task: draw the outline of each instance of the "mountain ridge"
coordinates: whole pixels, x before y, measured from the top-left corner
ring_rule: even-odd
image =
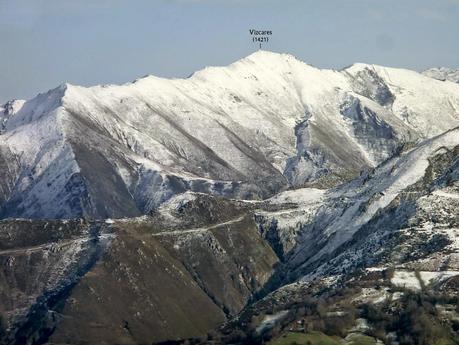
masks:
[[[3,113],[3,128],[0,143],[20,161],[21,173],[6,204],[0,207],[3,217],[72,217],[86,215],[97,218],[129,216],[148,213],[173,195],[188,190],[245,199],[264,199],[286,188],[311,185],[333,186],[358,175],[359,171],[378,164],[406,146],[440,133],[459,124],[459,86],[445,84],[408,70],[390,69],[374,65],[356,64],[342,71],[321,70],[300,61],[291,55],[259,51],[226,67],[209,67],[197,72],[187,79],[168,79],[149,76],[124,85],[83,87],[64,84]],[[110,186],[101,186],[92,178],[91,164],[100,162],[98,174],[112,176]],[[53,190],[55,202],[46,206],[40,195],[45,195],[47,190]],[[104,195],[115,202],[111,206],[103,205],[97,194]]]
[[[407,339],[398,318],[416,302],[428,325],[442,324],[442,336],[457,337],[459,285],[459,216],[459,86],[410,71],[357,63],[341,71],[316,69],[288,55],[259,52],[226,67],[208,68],[187,79],[144,78],[126,85],[85,87],[64,84],[27,102],[10,102],[0,110],[0,265],[0,341],[10,344],[151,343],[174,341],[181,343],[261,343],[277,331],[299,330],[296,335],[311,331],[336,336],[349,344],[358,333],[374,340],[401,344]],[[381,324],[378,314],[394,323]]]

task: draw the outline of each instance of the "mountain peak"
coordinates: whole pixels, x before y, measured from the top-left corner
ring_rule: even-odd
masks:
[[[242,62],[249,62],[261,65],[275,66],[275,67],[279,64],[284,64],[297,63],[303,65],[312,66],[307,63],[299,59],[295,56],[289,53],[280,53],[272,51],[266,50],[259,50],[255,52],[235,62],[235,63]]]
[[[260,49],[250,54],[244,58],[242,58],[242,60],[246,59],[250,59],[254,60],[258,59],[275,58],[275,59],[288,57],[286,58],[295,58],[292,54],[286,53],[281,53],[268,50],[267,50]]]
[[[40,93],[35,97],[27,101],[16,101],[16,105],[14,113],[4,124],[4,129],[8,130],[12,130],[20,126],[33,122],[50,113],[57,108],[62,105],[63,99],[70,88],[75,87],[68,83],[63,83],[55,88],[51,89],[44,93]]]

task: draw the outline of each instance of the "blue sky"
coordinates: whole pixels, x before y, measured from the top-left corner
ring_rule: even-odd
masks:
[[[169,77],[184,77],[208,65],[225,65],[249,54],[258,48],[250,39],[248,32],[250,28],[273,30],[271,41],[265,48],[273,51],[290,53],[302,60],[319,67],[341,68],[357,61],[420,70],[433,66],[459,67],[459,0],[278,0],[10,0],[0,0],[0,102],[15,98],[30,98],[63,82],[84,85],[127,82],[147,74]]]

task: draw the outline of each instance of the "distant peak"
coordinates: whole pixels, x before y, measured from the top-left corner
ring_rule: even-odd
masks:
[[[248,55],[247,57],[265,56],[281,56],[285,54],[281,53],[280,53],[272,51],[261,49],[258,50]]]
[[[67,82],[63,82],[65,83],[60,84],[57,89],[59,89],[63,91],[65,91],[71,88],[72,86],[73,88],[73,85]]]
[[[5,118],[13,116],[22,108],[26,101],[24,100],[13,99],[0,106],[0,117],[2,117],[5,121]]]
[[[435,67],[437,68],[431,68],[426,70],[421,73],[425,75],[425,76],[436,79],[442,81],[450,81],[455,83],[459,83],[459,68]]]

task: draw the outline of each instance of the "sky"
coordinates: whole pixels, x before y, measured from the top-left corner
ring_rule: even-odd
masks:
[[[459,67],[459,0],[216,0],[0,0],[0,103],[13,99],[29,99],[64,82],[86,86],[100,84],[125,83],[148,74],[164,77],[185,77],[206,66],[227,65],[257,50],[258,46],[252,42],[249,33],[249,29],[272,30],[273,34],[263,49],[292,54],[301,60],[321,68],[342,68],[356,62],[362,62],[421,70],[435,66]]]

